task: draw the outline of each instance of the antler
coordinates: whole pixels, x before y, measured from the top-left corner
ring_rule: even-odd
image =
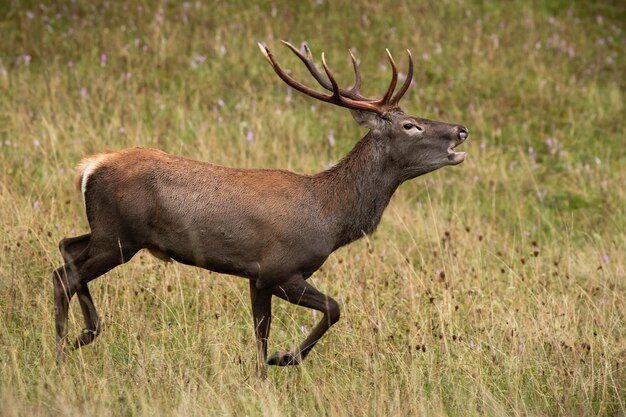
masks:
[[[409,50],[409,71],[406,79],[400,90],[392,96],[396,86],[398,73],[395,63],[389,51],[387,52],[392,68],[392,79],[384,96],[378,100],[366,97],[360,94],[361,78],[359,64],[351,51],[350,54],[355,74],[355,83],[348,89],[340,89],[335,79],[331,73],[325,61],[324,52],[322,58],[323,67],[328,79],[324,77],[313,61],[312,53],[305,43],[304,48],[306,55],[286,41],[281,41],[292,50],[305,65],[311,74],[320,85],[334,94],[330,95],[319,92],[298,82],[285,72],[276,61],[268,47],[259,43],[259,47],[272,66],[277,75],[286,83],[295,89],[319,100],[335,104],[347,108],[374,112],[381,115],[391,108],[397,107],[399,101],[409,88],[412,79],[413,67],[412,57]]]

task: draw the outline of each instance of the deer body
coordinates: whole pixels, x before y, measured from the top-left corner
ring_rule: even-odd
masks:
[[[262,50],[279,76],[287,83],[313,97],[351,109],[356,120],[371,130],[339,164],[317,175],[303,175],[283,170],[229,168],[183,158],[152,149],[134,148],[94,155],[84,160],[79,168],[77,184],[82,191],[91,233],[61,240],[59,247],[67,264],[53,272],[58,355],[65,356],[69,299],[77,294],[87,327],[73,345],[79,347],[92,342],[102,329],[87,286],[88,282],[130,259],[141,249],[147,249],[161,259],[168,259],[222,273],[240,276],[249,280],[261,376],[265,376],[265,363],[276,365],[296,365],[301,361],[330,326],[339,319],[339,306],[335,300],[321,293],[306,281],[336,249],[374,231],[393,193],[402,182],[446,165],[454,165],[463,161],[465,155],[452,150],[468,137],[465,127],[409,116],[397,107],[397,102],[408,87],[412,70],[411,61],[408,80],[397,94],[391,98],[397,75],[393,61],[394,77],[385,98],[375,102],[358,94],[360,75],[353,57],[357,81],[351,90],[340,90],[323,62],[329,80],[324,79],[310,58],[288,45],[303,61],[311,73],[324,88],[333,91],[333,96],[326,96],[296,82],[280,68],[266,48]],[[272,355],[267,361],[267,342],[271,321],[272,295],[322,312],[324,317],[297,349]]]

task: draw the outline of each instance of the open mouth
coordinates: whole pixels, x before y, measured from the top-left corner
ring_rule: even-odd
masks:
[[[448,160],[453,164],[458,164],[464,161],[464,160],[466,156],[466,152],[457,152],[456,153],[455,148],[463,143],[467,138],[467,136],[459,141],[451,145],[448,149]]]

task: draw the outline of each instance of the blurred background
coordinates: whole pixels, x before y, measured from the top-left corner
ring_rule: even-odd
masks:
[[[240,415],[625,415],[626,263],[624,73],[626,5],[619,1],[336,1],[262,2],[138,1],[13,1],[0,1],[0,246],[0,393],[7,415],[235,414]],[[360,59],[364,94],[377,97],[385,91],[391,75],[384,48],[392,51],[403,78],[407,63],[405,49],[412,50],[416,66],[413,85],[401,103],[407,114],[468,126],[467,161],[404,184],[395,194],[376,235],[336,252],[313,278],[319,288],[340,301],[344,316],[299,369],[272,369],[265,385],[254,379],[254,342],[245,281],[158,261],[144,255],[90,284],[106,330],[94,345],[74,354],[64,369],[55,367],[51,271],[62,263],[56,248],[59,239],[87,231],[80,193],[73,188],[74,167],[88,153],[131,146],[155,147],[169,152],[227,166],[291,169],[308,175],[333,166],[365,133],[344,109],[320,103],[286,87],[258,51],[257,42],[267,43],[280,63],[300,81],[316,86],[299,60],[279,42],[282,38],[300,46],[306,40],[319,64],[323,50],[342,87],[353,83],[348,48]],[[270,350],[293,347],[316,321],[310,312],[276,302]],[[78,306],[73,304],[72,334],[82,327]]]

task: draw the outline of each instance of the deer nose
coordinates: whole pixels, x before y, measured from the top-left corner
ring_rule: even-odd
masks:
[[[459,130],[458,137],[461,141],[464,141],[469,136],[469,132],[468,129],[463,126],[459,126]]]

